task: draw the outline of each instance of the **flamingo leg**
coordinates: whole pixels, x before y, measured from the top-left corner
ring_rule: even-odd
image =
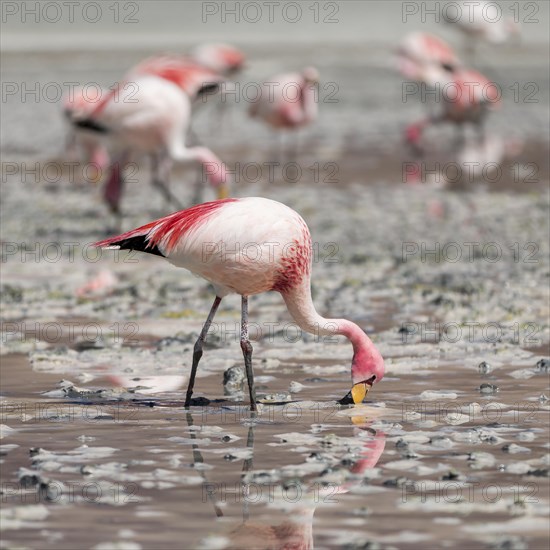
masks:
[[[168,205],[172,205],[179,210],[185,209],[181,203],[168,187],[168,177],[171,166],[171,161],[167,158],[161,158],[157,155],[151,155],[152,163],[152,185],[162,194]]]
[[[241,334],[240,343],[244,358],[246,372],[249,390],[250,402],[250,410],[254,412],[257,411],[252,364],[252,354],[253,348],[249,340],[248,319],[248,297],[243,295],[242,298],[242,311]]]
[[[205,184],[204,180],[204,176],[203,169],[202,165],[198,165],[198,171],[196,175],[196,179],[192,199],[192,205],[203,203],[203,189]]]
[[[129,159],[129,153],[125,151],[111,164],[109,176],[103,189],[103,199],[107,204],[111,213],[115,219],[115,232],[120,232],[122,221],[122,214],[120,204],[125,185],[124,173],[123,172]]]
[[[199,336],[194,346],[192,368],[189,383],[187,390],[185,404],[184,406],[187,410],[190,406],[191,400],[198,364],[203,354],[203,344],[211,324],[222,298],[218,296],[216,296],[210,311]]]

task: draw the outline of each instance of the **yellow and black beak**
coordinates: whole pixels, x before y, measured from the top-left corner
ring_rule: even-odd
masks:
[[[354,404],[362,403],[372,386],[372,385],[367,382],[361,382],[354,385],[351,390],[351,396]]]
[[[217,189],[217,198],[220,199],[224,199],[229,197],[229,188],[227,184],[221,184]]]
[[[346,405],[357,404],[362,403],[375,381],[377,377],[373,376],[367,380],[354,384],[351,390],[341,399],[337,401],[339,404]]]

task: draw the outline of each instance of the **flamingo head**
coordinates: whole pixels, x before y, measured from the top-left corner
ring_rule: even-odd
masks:
[[[319,72],[316,68],[312,67],[307,67],[302,71],[302,75],[304,79],[307,84],[317,84],[319,81],[319,76],[320,78]]]
[[[241,51],[231,45],[218,43],[206,43],[198,46],[193,49],[190,56],[199,64],[219,74],[228,76],[242,70],[245,64],[245,56]]]
[[[369,339],[369,346],[360,348],[355,351],[352,363],[352,382],[351,397],[355,405],[362,402],[373,385],[378,382],[383,378],[385,371],[385,367],[383,357]]]

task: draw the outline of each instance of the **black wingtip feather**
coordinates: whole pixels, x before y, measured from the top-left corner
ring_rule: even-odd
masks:
[[[97,133],[101,134],[105,134],[109,133],[108,128],[97,122],[93,120],[89,119],[85,119],[81,120],[73,120],[72,122],[74,126],[81,129],[90,130]]]
[[[156,245],[152,245],[151,243],[146,240],[146,236],[145,235],[141,236],[137,236],[128,238],[112,243],[112,245],[117,246],[122,250],[129,250],[140,251],[159,256],[165,257]]]

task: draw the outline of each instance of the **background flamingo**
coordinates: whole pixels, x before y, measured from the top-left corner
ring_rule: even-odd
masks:
[[[190,406],[197,368],[203,352],[203,343],[222,298],[231,293],[241,294],[242,300],[242,319],[241,342],[248,382],[251,410],[256,410],[256,404],[252,366],[252,348],[248,333],[248,296],[268,291],[280,292],[292,317],[304,331],[321,335],[344,335],[352,344],[354,352],[351,369],[353,388],[341,402],[361,402],[372,385],[384,376],[384,363],[382,357],[372,342],[359,326],[345,319],[325,319],[316,312],[311,298],[310,281],[312,261],[312,241],[307,225],[297,213],[283,204],[268,199],[251,197],[240,199],[227,199],[201,204],[173,214],[118,236],[98,242],[95,247],[138,250],[165,257],[170,262],[208,280],[214,287],[216,297],[194,348],[192,368],[185,403],[186,408]],[[245,243],[254,243],[257,247],[254,261],[249,258]]]
[[[460,149],[465,142],[464,129],[466,123],[472,123],[477,130],[479,141],[482,142],[484,138],[484,122],[490,110],[496,108],[500,101],[498,87],[479,72],[467,69],[460,69],[441,77],[438,83],[438,91],[441,96],[441,111],[409,126],[406,130],[406,140],[419,154],[422,150],[420,144],[423,132],[428,126],[448,122],[453,124],[458,128],[457,140],[455,148]]]
[[[92,117],[80,122],[84,126],[95,126],[103,128],[119,151],[116,157],[104,190],[104,197],[113,214],[120,215],[120,202],[123,186],[123,178],[122,171],[132,154],[139,153],[150,155],[152,159],[153,183],[162,193],[165,198],[177,205],[179,203],[167,186],[170,170],[174,162],[197,161],[202,164],[209,182],[218,189],[218,195],[222,197],[227,195],[225,166],[212,151],[204,147],[186,147],[184,137],[190,121],[191,106],[189,97],[175,84],[155,76],[144,76],[135,80],[136,88],[122,89],[97,107]]]
[[[276,130],[295,130],[310,124],[316,120],[318,113],[318,100],[316,86],[319,80],[319,74],[316,68],[308,67],[300,73],[289,73],[275,76],[267,80],[262,84],[261,93],[251,105],[249,111],[250,116],[260,119]]]
[[[483,41],[493,44],[501,44],[519,37],[520,29],[513,16],[502,17],[502,10],[496,2],[490,2],[486,0],[478,0],[474,2],[457,2],[458,10],[449,9],[446,5],[442,11],[442,16],[444,21],[460,31],[464,36],[465,51],[472,63],[474,59],[476,46],[479,41]]]

